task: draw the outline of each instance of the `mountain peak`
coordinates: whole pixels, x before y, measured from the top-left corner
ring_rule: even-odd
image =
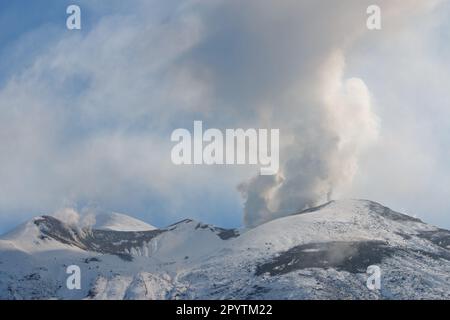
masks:
[[[119,221],[122,229],[128,217],[112,215],[97,225],[105,229],[81,229],[49,216],[38,217],[23,225],[8,237],[0,239],[0,299],[20,298],[103,299],[151,298],[168,299],[182,298],[187,299],[294,299],[355,298],[360,299],[419,298],[435,298],[450,297],[450,286],[446,275],[450,274],[450,232],[424,223],[418,219],[396,212],[376,202],[365,200],[339,200],[271,221],[248,230],[224,229],[192,220],[186,219],[165,228],[142,231],[116,231],[113,222]],[[86,279],[82,290],[73,293],[65,288],[65,267],[72,264],[80,266]],[[383,278],[381,291],[369,291],[365,284],[367,266],[374,265],[381,267]]]
[[[98,230],[125,231],[149,231],[157,229],[157,228],[147,223],[127,215],[115,212],[110,213],[102,213],[95,216],[95,223],[92,228]]]

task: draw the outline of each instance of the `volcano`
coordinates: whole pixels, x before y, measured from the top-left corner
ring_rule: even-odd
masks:
[[[100,223],[88,229],[69,225],[51,216],[39,216],[0,237],[0,299],[7,299],[410,299],[450,299],[450,231],[427,224],[416,218],[396,212],[376,202],[365,200],[339,200],[268,222],[251,229],[226,229],[189,219],[181,221],[164,228],[158,228],[124,215],[103,216]],[[81,271],[81,290],[70,290],[66,285],[68,265],[78,265]],[[366,268],[377,265],[381,271],[381,286],[379,290],[368,289]]]

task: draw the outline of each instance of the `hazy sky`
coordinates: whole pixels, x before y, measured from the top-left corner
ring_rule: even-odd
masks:
[[[124,212],[160,227],[188,217],[227,227],[241,226],[243,221],[261,221],[323,201],[330,193],[332,198],[362,198],[374,200],[437,225],[450,228],[450,94],[448,87],[450,80],[450,1],[413,0],[345,1],[225,1],[126,1],[87,0],[1,1],[0,6],[0,233],[35,215],[54,212],[65,207]],[[282,177],[263,178],[257,177],[258,167],[175,167],[170,160],[170,133],[178,127],[192,128],[193,120],[202,120],[207,127],[226,128],[252,127],[280,128]],[[376,1],[382,9],[382,31],[367,31],[365,8]],[[79,4],[82,10],[82,30],[68,31],[65,25],[67,4]]]

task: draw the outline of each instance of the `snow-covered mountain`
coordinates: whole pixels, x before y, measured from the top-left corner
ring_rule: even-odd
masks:
[[[0,238],[0,299],[7,299],[266,299],[424,299],[450,299],[450,231],[437,228],[412,217],[395,212],[377,203],[363,200],[332,201],[331,203],[269,222],[249,230],[224,229],[192,220],[184,220],[162,229],[158,229],[132,218],[122,215],[106,217],[91,229],[79,229],[50,216],[37,217]],[[381,267],[381,290],[369,290],[366,285],[367,278],[366,269],[370,264]],[[81,269],[81,290],[69,290],[66,286],[68,265],[78,265]]]
[[[112,212],[114,213],[102,213],[95,216],[96,223],[91,228],[99,230],[126,231],[148,231],[157,229],[155,227],[142,221],[123,214]]]

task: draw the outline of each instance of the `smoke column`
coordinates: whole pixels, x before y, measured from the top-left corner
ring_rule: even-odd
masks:
[[[212,43],[206,42],[205,48],[226,48],[228,65],[218,63],[218,51],[197,52],[203,61],[212,61],[208,68],[213,71],[213,82],[216,89],[229,106],[237,105],[231,96],[239,100],[239,110],[228,107],[228,113],[239,112],[241,121],[248,126],[275,128],[280,128],[280,172],[276,177],[256,176],[238,186],[245,199],[244,222],[247,227],[253,227],[270,220],[325,202],[349,185],[357,171],[359,155],[378,137],[378,120],[373,110],[370,92],[362,79],[345,76],[345,55],[355,41],[369,32],[366,27],[368,1],[346,1],[344,6],[340,2],[320,1],[249,1],[243,2],[228,1],[220,4],[222,17],[217,23],[223,22],[211,39]],[[410,17],[414,10],[427,5],[422,1],[406,4],[400,1],[381,1],[384,22]],[[391,24],[390,31],[395,28]]]

